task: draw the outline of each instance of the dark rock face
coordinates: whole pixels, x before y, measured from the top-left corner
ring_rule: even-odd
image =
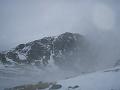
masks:
[[[19,45],[14,49],[17,50],[22,50],[25,46],[25,44],[21,44]]]
[[[56,90],[62,88],[62,85],[58,84],[56,84],[52,85],[52,87],[48,90]]]
[[[6,59],[5,54],[0,53],[0,60],[2,63],[6,63],[7,62]]]
[[[49,58],[50,60],[50,50],[49,50],[44,46],[40,44],[36,43],[35,43],[30,47],[32,48],[28,51],[27,55],[27,59],[31,61],[29,62],[36,60],[41,60],[41,58],[44,62],[46,59],[46,63]]]
[[[64,33],[56,37],[45,37],[39,40],[35,40],[35,41],[24,44],[22,44],[18,45],[15,49],[11,50],[6,53],[2,54],[1,52],[0,57],[0,61],[4,62],[8,60],[6,58],[12,59],[13,61],[19,63],[17,62],[22,63],[35,63],[35,65],[44,64],[42,65],[47,65],[49,60],[52,56],[55,62],[55,64],[60,65],[65,65],[69,64],[69,65],[73,64],[74,60],[75,60],[74,57],[80,57],[80,55],[82,56],[81,52],[84,52],[87,48],[85,41],[86,43],[86,41],[84,37],[80,35],[79,34],[66,32],[67,33]]]
[[[5,55],[10,59],[12,59],[12,60],[17,62],[19,59],[18,55],[16,55],[18,54],[13,52],[9,52]]]
[[[54,44],[54,49],[58,50],[59,52],[59,50],[66,51],[66,52],[69,51],[77,46],[77,42],[78,43],[80,38],[83,38],[81,36],[76,34],[77,35],[73,35],[72,33],[65,33],[59,36],[58,37],[55,41]],[[76,40],[75,41],[75,39],[76,39]]]
[[[68,33],[69,32],[62,34],[56,38],[54,42],[53,43],[53,51],[54,55],[53,53],[53,58],[55,62],[55,64],[61,67],[67,66],[71,66],[69,68],[71,67],[71,69],[73,65],[76,61],[74,60],[80,59],[81,56],[81,58],[85,55],[82,53],[86,52],[88,47],[87,48],[87,44],[86,41],[84,37],[78,34]]]
[[[77,85],[75,86],[70,86],[69,85],[68,90],[71,89],[75,89],[80,87]]]

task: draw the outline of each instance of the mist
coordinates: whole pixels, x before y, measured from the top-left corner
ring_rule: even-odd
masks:
[[[89,41],[90,45],[90,53],[93,53],[92,54],[91,58],[90,56],[88,57],[97,62],[96,63],[95,65],[99,64],[103,64],[110,65],[116,62],[116,60],[120,59],[119,52],[120,54],[120,44],[119,39],[120,41],[119,32],[120,34],[119,28],[120,30],[119,19],[120,15],[119,10],[120,12],[119,5],[119,0],[115,0],[115,1],[111,0],[107,1],[108,0],[75,0],[77,1],[69,0],[50,0],[52,1],[44,0],[34,0],[36,1],[28,0],[24,1],[24,0],[19,1],[17,0],[10,0],[12,1],[4,0],[0,0],[0,4],[1,10],[0,8],[1,13],[0,20],[1,25],[0,26],[0,49],[1,51],[10,49],[21,43],[26,43],[26,42],[39,39],[45,36],[53,36],[58,35],[65,32],[71,32],[80,33],[80,34],[85,36],[85,38]],[[112,63],[107,63],[110,62]]]
[[[32,69],[30,71],[32,72],[22,73],[27,71],[28,69],[20,70],[21,71],[16,71],[17,73],[16,78],[11,78],[16,81],[19,75],[18,74],[21,74],[21,80],[18,80],[18,84],[17,82],[11,84],[14,85],[31,82],[37,82],[41,80],[44,81],[53,81],[60,80],[66,78],[67,78],[80,74],[84,72],[90,72],[111,67],[120,59],[120,24],[119,26],[120,20],[120,1],[118,0],[49,0],[33,0],[35,1],[29,0],[0,0],[0,13],[1,11],[0,20],[0,51],[8,50],[15,47],[17,45],[22,43],[26,43],[30,41],[36,40],[46,36],[56,36],[65,32],[69,32],[78,33],[84,36],[87,41],[89,48],[83,56],[83,59],[74,57],[75,60],[78,60],[74,65],[75,68],[72,68],[64,70],[60,68],[55,65],[49,67],[49,66],[42,70],[32,66],[28,67]],[[10,82],[6,78],[6,81],[3,80],[2,86],[5,87],[7,86],[4,86],[6,82]],[[12,75],[15,73],[11,71]],[[6,84],[10,87],[11,85]],[[27,78],[24,80],[25,76]],[[12,69],[14,68],[13,66]]]
[[[46,36],[55,36],[65,32],[72,32],[79,33],[85,37],[88,41],[90,45],[90,49],[88,54],[90,54],[88,58],[90,62],[91,59],[93,64],[94,65],[98,65],[102,67],[101,65],[108,66],[116,62],[116,60],[120,59],[119,52],[120,54],[120,46],[119,39],[120,41],[119,32],[120,34],[119,27],[120,29],[119,20],[120,15],[119,10],[120,12],[119,5],[119,0],[114,1],[112,0],[106,1],[108,0],[75,0],[77,1],[69,0],[50,0],[52,1],[44,0],[34,0],[36,1],[28,0],[24,1],[24,0],[19,1],[13,0],[10,1],[6,0],[0,0],[1,11],[0,22],[1,23],[0,30],[0,49],[1,51],[10,49],[21,43],[25,43],[31,41],[39,39]],[[96,68],[98,67],[93,67]]]
[[[24,0],[19,1],[14,0],[8,1],[10,0],[0,0],[0,4],[1,10],[0,8],[1,13],[0,20],[1,25],[0,28],[0,50],[6,50],[12,48],[21,43],[26,43],[26,42],[34,40],[39,39],[45,36],[52,36],[60,34],[64,32],[76,32],[81,34],[85,34],[90,32],[94,30],[94,34],[98,29],[100,30],[104,28],[108,29],[112,28],[114,31],[119,28],[119,1],[117,0],[116,1],[110,0],[109,1],[105,0],[75,0],[77,1],[69,0],[56,0],[58,1],[52,0],[51,1],[45,0],[34,0],[36,1],[28,0],[24,1]],[[104,19],[104,22],[101,21]],[[102,12],[97,12],[100,11]],[[105,15],[103,14],[106,13]],[[110,26],[112,27],[107,27]]]

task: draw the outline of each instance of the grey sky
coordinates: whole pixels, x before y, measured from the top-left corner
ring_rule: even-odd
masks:
[[[120,25],[116,23],[120,20],[119,17],[120,5],[120,1],[118,0],[0,0],[0,50],[4,50],[15,46],[18,44],[23,43],[37,39],[39,39],[44,36],[48,36],[55,35],[65,32],[69,31],[72,32],[86,33],[87,31],[92,29],[96,29],[96,27],[93,22],[92,20],[93,16],[93,11],[96,5],[100,3],[106,5],[112,9],[116,18],[115,19],[115,26],[117,27]]]

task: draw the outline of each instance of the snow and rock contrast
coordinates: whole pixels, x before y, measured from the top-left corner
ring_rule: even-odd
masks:
[[[67,32],[55,37],[45,37],[41,39],[26,43],[27,44],[21,44],[14,48],[10,50],[6,51],[2,53],[0,53],[0,61],[4,64],[33,64],[37,66],[44,66],[48,65],[50,58],[52,57],[56,65],[60,65],[62,68],[62,64],[64,66],[73,64],[73,62],[75,62],[74,56],[76,59],[81,56],[82,59],[83,53],[87,50],[87,46],[85,38],[81,35],[76,33],[71,33]]]
[[[8,90],[120,90],[120,67],[114,67],[116,68],[111,68],[103,71],[99,71],[97,72],[91,73],[84,75],[82,75],[75,77],[63,80],[57,81],[58,82],[48,83],[42,83],[42,82],[35,84],[31,84],[27,85],[17,86],[13,88],[5,89]]]
[[[85,37],[79,34],[66,32],[58,36],[49,37],[45,37],[41,39],[26,43],[27,44],[21,44],[14,48],[10,50],[6,51],[0,53],[0,82],[1,80],[0,86],[0,90],[120,90],[120,79],[119,81],[120,75],[120,69],[119,64],[120,66],[120,61],[118,60],[115,65],[111,66],[112,68],[104,70],[98,71],[96,70],[100,70],[99,66],[97,67],[95,55],[92,54],[93,51],[90,48],[90,44]],[[35,85],[36,82],[40,82],[36,84]],[[107,65],[106,68],[108,68]]]

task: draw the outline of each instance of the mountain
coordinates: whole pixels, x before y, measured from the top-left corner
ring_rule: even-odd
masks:
[[[27,44],[21,44],[10,50],[6,51],[0,53],[0,59],[1,63],[6,64],[35,64],[37,66],[44,66],[48,65],[51,58],[53,59],[55,64],[62,67],[63,66],[67,66],[67,65],[71,66],[75,61],[76,60],[83,57],[87,52],[88,48],[88,44],[86,40],[85,41],[85,37],[77,33],[71,33],[67,32],[58,36],[46,37],[45,37],[41,39],[26,43]]]
[[[120,90],[120,85],[119,87],[120,79],[119,81],[120,75],[120,60],[117,61],[113,68],[108,69],[101,71],[97,71],[96,68],[97,67],[96,62],[89,43],[85,37],[77,33],[71,33],[67,32],[57,36],[47,37],[45,37],[41,39],[26,43],[27,44],[21,44],[10,50],[6,51],[0,53],[0,60],[2,64],[0,66],[0,80],[1,82],[0,89],[9,90]],[[53,67],[54,68],[48,67],[51,65],[49,64],[57,66],[57,68]],[[35,82],[39,82],[37,81],[42,81],[36,84],[35,83]],[[42,69],[36,68],[36,67],[36,66],[41,68]],[[9,65],[9,66],[6,67],[6,65]],[[10,65],[13,65],[12,68]],[[11,81],[15,81],[16,82],[11,82]],[[67,70],[70,69],[71,71]]]

